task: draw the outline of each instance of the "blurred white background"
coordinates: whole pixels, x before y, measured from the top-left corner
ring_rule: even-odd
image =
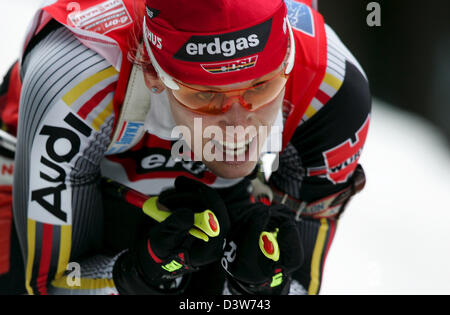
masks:
[[[375,99],[373,104],[372,123],[361,160],[367,176],[367,184],[365,190],[353,199],[340,222],[334,243],[330,251],[326,265],[321,294],[450,294],[450,152],[443,137],[427,122],[416,116],[396,109]],[[24,33],[31,18],[40,1],[36,0],[22,0],[8,1],[2,0],[0,6],[0,78],[4,74],[12,63],[18,56]]]

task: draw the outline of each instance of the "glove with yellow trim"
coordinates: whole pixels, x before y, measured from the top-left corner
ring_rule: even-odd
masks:
[[[222,265],[228,273],[228,287],[233,294],[279,295],[288,293],[290,286],[290,275],[303,264],[303,251],[297,226],[292,212],[283,205],[274,205],[268,206],[261,203],[254,203],[246,209],[229,209],[232,228],[227,238]]]
[[[158,203],[168,209],[172,213],[165,220],[153,226],[148,233],[146,238],[139,241],[134,248],[119,258],[118,264],[130,269],[130,265],[134,264],[136,269],[135,273],[139,275],[140,280],[132,282],[139,283],[140,292],[130,289],[133,285],[122,275],[128,271],[116,272],[114,279],[120,293],[169,293],[173,291],[174,294],[181,293],[180,290],[169,290],[175,280],[188,273],[192,272],[221,258],[224,238],[229,229],[229,219],[225,205],[217,192],[213,189],[197,181],[182,177],[178,177],[175,182],[175,188],[163,191],[158,198]],[[213,212],[218,222],[211,216],[208,228],[221,231],[217,236],[210,236],[207,241],[192,236],[188,231],[194,227],[194,214],[202,212],[208,209]],[[115,270],[121,269],[115,266]]]

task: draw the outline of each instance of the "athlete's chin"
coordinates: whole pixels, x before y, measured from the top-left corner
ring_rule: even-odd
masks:
[[[222,162],[217,161],[213,162],[208,162],[204,163],[208,168],[211,171],[216,175],[223,178],[230,179],[242,178],[248,175],[253,171],[256,166],[257,162],[253,161],[237,162]]]

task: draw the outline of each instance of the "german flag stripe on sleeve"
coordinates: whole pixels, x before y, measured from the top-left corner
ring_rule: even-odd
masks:
[[[71,88],[62,98],[65,104],[75,111],[90,126],[97,131],[99,131],[104,122],[113,114],[113,101],[114,93],[117,87],[118,73],[111,65],[105,69],[98,72],[88,77]]]
[[[320,290],[324,268],[327,256],[335,235],[336,227],[336,221],[324,218],[320,220],[320,226],[318,231],[316,240],[312,256],[310,275],[310,281],[308,289],[308,295],[317,295]]]
[[[54,279],[62,276],[67,266],[70,256],[71,226],[58,226],[37,222],[28,218],[28,248],[26,274],[26,287],[29,294],[44,295],[48,294],[47,288],[50,281]]]
[[[304,123],[317,113],[320,109],[324,107],[327,103],[339,90],[343,84],[346,72],[346,61],[349,57],[343,51],[345,47],[335,43],[340,40],[333,37],[331,41],[328,33],[333,31],[327,28],[327,29],[327,66],[325,75],[323,81],[311,103],[307,108],[302,118],[301,123]]]
[[[54,278],[58,278],[62,276],[66,270],[68,264],[70,260],[71,247],[72,241],[72,226],[68,225],[64,226],[61,226],[61,235],[59,247],[59,253],[57,267],[56,277]]]

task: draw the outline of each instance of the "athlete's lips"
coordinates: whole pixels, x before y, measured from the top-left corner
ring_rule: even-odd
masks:
[[[247,140],[239,141],[234,142],[234,141],[220,141],[212,140],[215,141],[226,150],[237,150],[245,148],[253,139],[254,137],[252,138]]]
[[[244,163],[248,161],[252,156],[253,158],[254,152],[257,148],[257,140],[256,142],[257,137],[255,136],[248,140],[234,143],[230,143],[219,141],[212,139],[211,141],[216,149],[217,149],[219,153],[223,153],[223,157],[221,161],[227,164],[235,165]]]
[[[214,145],[223,151],[238,151],[245,150],[248,146],[253,140],[256,136],[257,135],[253,136],[246,137],[247,139],[243,138],[235,140],[233,140],[235,139],[230,137],[225,141],[223,141],[219,139],[214,139],[210,140],[214,143]]]

